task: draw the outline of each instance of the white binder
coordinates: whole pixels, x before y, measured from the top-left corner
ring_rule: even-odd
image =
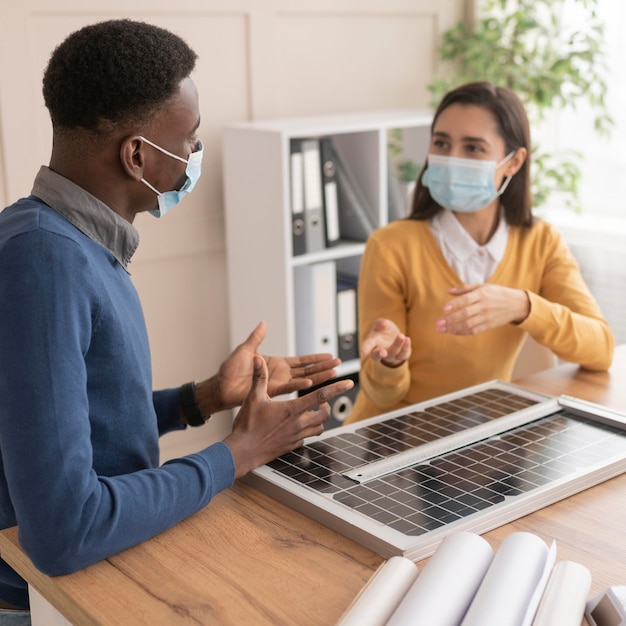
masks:
[[[326,246],[323,214],[324,210],[322,174],[321,169],[320,143],[318,139],[306,139],[301,142],[304,180],[304,204],[306,253],[323,250]]]
[[[337,276],[337,323],[338,345],[338,357],[345,361],[359,358],[357,308],[357,277],[346,274],[339,273]]]
[[[336,294],[336,269],[334,260],[314,264],[296,267],[294,271],[294,289],[296,301],[296,348],[298,354],[319,353],[331,353],[333,357],[337,355]]]

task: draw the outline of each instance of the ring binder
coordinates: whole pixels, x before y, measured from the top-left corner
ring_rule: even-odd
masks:
[[[339,208],[339,227],[341,239],[364,242],[375,228],[376,222],[373,209],[360,188],[348,165],[341,157],[334,147],[333,152],[337,172],[337,185]]]
[[[306,139],[301,142],[303,161],[304,185],[304,209],[306,253],[323,250],[326,246],[325,241],[323,213],[324,208],[323,203],[320,144],[319,139]]]
[[[339,206],[336,173],[336,166],[332,147],[331,138],[321,138],[320,144],[321,168],[324,192],[323,197],[326,247],[331,247],[340,243],[339,212]]]
[[[338,357],[345,361],[359,358],[358,341],[357,302],[357,286],[358,278],[347,274],[337,273],[337,323],[338,345]]]
[[[304,199],[303,158],[300,141],[293,139],[290,144],[290,195],[292,222],[292,254],[295,256],[305,254],[306,248],[304,210]]]
[[[328,430],[342,425],[349,415],[352,409],[359,390],[358,382],[359,378],[358,372],[346,375],[337,378],[332,381],[351,380],[354,382],[354,386],[348,391],[340,396],[336,396],[329,401],[330,405],[330,419],[324,426],[324,430]],[[329,383],[324,383],[299,391],[298,395],[306,395]]]
[[[302,266],[295,268],[294,281],[296,309],[296,347],[298,354],[317,353],[326,353],[337,354],[336,299],[336,269],[334,260]]]
[[[336,397],[330,401],[331,409],[331,416],[330,421],[326,423],[324,429],[328,430],[342,425],[351,412],[358,392],[358,374],[353,374],[348,376],[342,377],[342,379],[350,379],[354,381],[354,387],[344,394]]]

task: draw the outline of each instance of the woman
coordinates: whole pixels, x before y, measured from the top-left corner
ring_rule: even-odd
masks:
[[[362,262],[359,286],[359,308],[361,356],[360,391],[347,424],[492,379],[508,380],[527,333],[560,358],[593,370],[606,370],[611,364],[614,346],[613,334],[582,278],[576,262],[560,235],[551,225],[532,216],[530,182],[530,131],[522,101],[510,90],[483,82],[466,84],[446,94],[435,113],[426,165],[418,181],[410,216],[376,230],[368,240]]]

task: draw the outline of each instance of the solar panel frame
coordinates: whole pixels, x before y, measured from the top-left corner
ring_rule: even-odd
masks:
[[[626,417],[620,413],[568,396],[551,397],[497,379],[396,411],[333,429],[306,441],[303,447],[251,472],[244,480],[258,489],[387,558],[398,554],[416,560],[431,555],[446,534],[465,530],[480,534],[626,471]],[[413,442],[425,416],[442,416],[441,427],[452,431],[445,437],[436,439],[425,433],[426,443],[397,452],[400,426],[406,416],[411,414],[408,440]],[[512,412],[507,404],[493,412],[486,403],[482,423],[459,430],[454,419],[459,408],[471,419],[477,400],[492,394],[516,405]],[[613,449],[604,447],[601,457],[591,448],[595,440],[611,440]],[[424,505],[416,509],[412,497],[418,491]],[[361,483],[355,479],[355,472],[366,474]],[[368,435],[376,435],[377,439],[368,440]],[[417,456],[410,455],[419,448]]]

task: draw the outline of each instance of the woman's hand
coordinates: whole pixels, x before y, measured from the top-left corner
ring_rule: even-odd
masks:
[[[389,367],[397,367],[409,358],[411,354],[411,342],[410,338],[400,332],[396,324],[390,320],[384,318],[380,318],[375,321],[372,329],[362,344],[360,351],[362,358],[369,357],[376,361],[380,361],[385,365]]]
[[[437,332],[458,335],[473,335],[511,323],[520,323],[525,320],[530,312],[530,301],[525,291],[491,284],[463,285],[450,289],[449,293],[455,297],[444,306],[444,315],[437,320],[436,326]]]

